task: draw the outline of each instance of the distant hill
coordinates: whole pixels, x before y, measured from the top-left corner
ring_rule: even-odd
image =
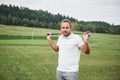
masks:
[[[0,24],[11,25],[25,26],[30,27],[47,28],[55,29],[59,29],[60,27],[60,22],[61,20],[66,18],[72,21],[73,23],[73,30],[78,31],[83,31],[90,30],[92,32],[101,33],[105,33],[120,34],[120,25],[113,25],[115,24],[110,25],[109,23],[98,21],[91,21],[87,22],[83,21],[79,21],[76,19],[75,18],[63,15],[59,14],[61,13],[55,14],[53,14],[47,11],[46,9],[46,11],[39,9],[41,10],[32,10],[28,8],[24,7],[20,7],[12,5],[8,5],[10,6],[3,4],[1,4],[0,7]]]

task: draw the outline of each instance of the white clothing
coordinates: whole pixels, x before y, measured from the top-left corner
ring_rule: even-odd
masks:
[[[80,49],[78,48],[84,44],[84,43],[81,37],[78,35],[72,33],[67,37],[62,36],[64,35],[59,36],[57,44],[58,47],[59,45],[59,50],[58,65],[57,70],[60,71],[70,72],[74,72],[78,71],[79,67],[80,53]]]

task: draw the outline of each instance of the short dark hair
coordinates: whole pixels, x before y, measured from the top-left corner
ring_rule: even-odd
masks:
[[[63,19],[61,22],[61,23],[68,22],[70,24],[70,28],[72,28],[72,22],[71,21],[67,19]]]

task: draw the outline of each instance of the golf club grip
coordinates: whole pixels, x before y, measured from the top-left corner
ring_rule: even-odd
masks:
[[[59,33],[51,33],[51,35],[59,35]],[[48,32],[47,35],[50,35]]]

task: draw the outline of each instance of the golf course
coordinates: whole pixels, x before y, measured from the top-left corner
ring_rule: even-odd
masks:
[[[0,23],[0,80],[56,80],[56,69],[58,62],[58,53],[53,51],[51,47],[50,47],[46,38],[46,33],[48,32],[55,33],[59,33],[59,30],[51,29],[40,28],[30,27],[17,26],[1,25]],[[81,57],[79,65],[80,65],[79,70],[79,80],[120,80],[120,35],[111,34],[93,33],[89,41],[90,46],[91,50],[91,54],[89,55],[87,55],[82,52],[81,53]],[[53,35],[52,37],[55,43],[56,42],[59,35]],[[83,32],[78,32],[79,33],[81,33],[77,35],[83,36],[82,35]]]

